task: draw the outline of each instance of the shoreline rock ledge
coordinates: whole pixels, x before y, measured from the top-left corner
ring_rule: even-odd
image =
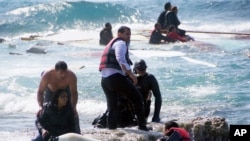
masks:
[[[210,117],[212,118],[204,117],[199,117],[186,121],[175,121],[182,127],[189,131],[193,141],[229,141],[229,126],[225,119],[226,118],[216,117]],[[153,131],[146,132],[144,131],[138,130],[137,127],[123,128],[119,128],[115,130],[103,129],[96,128],[88,129],[84,129],[82,130],[82,134],[103,141],[156,141],[157,139],[163,135],[164,123],[150,123],[147,125],[153,127]]]

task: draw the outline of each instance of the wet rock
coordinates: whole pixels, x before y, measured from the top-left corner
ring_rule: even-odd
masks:
[[[27,53],[31,53],[40,54],[46,54],[46,52],[44,48],[34,47],[29,48],[31,49],[26,50]]]
[[[190,134],[193,140],[198,141],[229,141],[229,128],[228,124],[225,119],[226,118],[215,117],[209,118],[197,117],[197,118],[189,120],[190,121],[177,121],[180,126],[181,127],[185,128]],[[101,129],[96,128],[90,129],[86,129],[82,130],[82,134],[85,134],[93,137],[100,140],[105,141],[156,141],[159,137],[163,136],[164,123],[151,123],[147,126],[149,126],[153,127],[153,131],[145,132],[147,131],[138,130],[137,127],[125,128],[119,128],[115,130]]]

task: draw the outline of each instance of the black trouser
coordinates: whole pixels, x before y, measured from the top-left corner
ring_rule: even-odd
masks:
[[[118,106],[117,104],[119,96],[122,95],[128,98],[135,106],[135,113],[138,119],[138,122],[139,126],[145,126],[146,124],[146,122],[144,114],[144,104],[142,95],[134,85],[124,76],[118,73],[116,73],[106,78],[102,78],[101,83],[103,90],[106,96],[107,102],[107,107],[109,112],[108,115],[108,128],[111,129],[116,129],[117,127],[117,120]]]

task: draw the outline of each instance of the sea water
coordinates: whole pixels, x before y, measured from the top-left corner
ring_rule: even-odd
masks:
[[[70,69],[76,73],[79,97],[77,106],[81,129],[93,128],[91,124],[94,118],[106,111],[106,100],[100,84],[101,75],[98,69],[101,53],[104,47],[99,45],[99,33],[106,22],[110,22],[113,27],[114,36],[116,36],[117,30],[121,25],[129,26],[132,30],[130,49],[130,56],[133,62],[143,58],[148,66],[147,71],[155,75],[158,81],[163,99],[161,113],[161,118],[163,122],[168,120],[175,119],[183,120],[198,117],[224,117],[231,124],[250,124],[249,104],[250,94],[250,84],[249,61],[250,43],[249,38],[243,39],[233,34],[204,34],[187,32],[187,34],[195,38],[196,42],[155,45],[148,44],[148,38],[141,35],[149,35],[154,26],[159,14],[164,8],[165,0],[139,0],[135,1],[117,0],[90,0],[86,1],[74,0],[63,1],[51,0],[0,0],[0,38],[5,38],[6,42],[0,44],[0,141],[27,141],[35,137],[37,133],[34,122],[38,108],[36,96],[40,78],[41,72],[53,68],[57,61],[64,60]],[[250,33],[250,5],[249,0],[212,0],[206,1],[192,0],[169,1],[179,8],[178,16],[181,22],[180,28],[187,30],[220,32]],[[46,54],[27,53],[26,50],[34,46],[46,50]],[[35,35],[42,36],[37,40],[26,41],[19,38]],[[151,107],[150,122],[154,109],[154,97]]]

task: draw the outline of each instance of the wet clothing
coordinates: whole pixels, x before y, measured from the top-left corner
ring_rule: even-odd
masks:
[[[130,70],[130,65],[129,60],[126,56],[127,53],[128,55],[128,47],[125,41],[121,40],[116,40],[113,44],[109,43],[111,45],[107,45],[103,53],[101,60],[101,62],[106,62],[107,63],[103,66],[100,62],[100,67],[99,67],[102,74],[101,85],[106,97],[107,101],[107,105],[108,115],[107,120],[109,129],[115,129],[117,128],[118,110],[118,98],[122,95],[132,102],[135,106],[135,113],[138,119],[139,128],[142,127],[140,128],[146,127],[146,121],[144,117],[144,105],[142,95],[132,83],[132,82],[128,80],[123,71],[116,68],[118,67],[122,64],[127,68],[125,69]],[[111,62],[117,62],[110,65],[111,61],[106,61],[105,60],[105,56],[110,56],[110,49],[114,50],[115,54],[115,58],[116,59]],[[108,66],[112,66],[113,67],[108,67]]]
[[[149,43],[152,44],[160,44],[162,40],[167,41],[169,41],[169,38],[165,36],[162,35],[161,31],[157,30],[153,30],[150,37]]]
[[[165,19],[166,11],[165,10],[161,12],[157,20],[157,23],[160,23],[162,28],[163,26],[164,28],[165,23]]]
[[[116,129],[117,127],[118,112],[118,108],[117,104],[119,96],[123,96],[125,97],[133,103],[135,107],[135,113],[137,117],[139,126],[145,126],[146,124],[146,120],[144,116],[144,107],[143,98],[141,94],[135,86],[124,76],[118,73],[116,73],[106,78],[102,78],[101,83],[104,93],[105,93],[108,105],[108,112],[109,110],[108,117],[108,128],[111,129]]]
[[[102,29],[100,33],[100,37],[99,44],[102,45],[106,45],[112,40],[113,36],[111,29],[107,28],[103,28],[105,29]]]
[[[177,16],[174,12],[170,11],[167,11],[165,17],[165,21],[164,25],[167,29],[170,25],[173,25],[177,28],[180,24],[180,22]]]
[[[188,40],[186,38],[181,36],[176,33],[178,32],[170,32],[166,35],[173,40],[172,41],[172,42],[181,41],[181,42],[185,42]]]
[[[50,102],[51,102],[55,95],[56,94],[49,89],[50,88],[46,88],[45,92],[44,93],[44,105]],[[79,120],[79,116],[75,116],[75,123],[74,121],[75,125],[75,128],[77,132],[78,133],[82,132],[80,130]],[[69,87],[68,87],[65,89],[68,95],[69,100],[68,98],[69,102],[71,98],[70,99],[71,95],[71,93]]]
[[[173,127],[169,129],[165,136],[158,139],[157,141],[192,141],[192,140],[189,133],[183,128]]]
[[[146,119],[148,117],[150,112],[150,108],[151,100],[148,100],[149,94],[151,90],[155,98],[155,107],[153,116],[152,121],[155,122],[160,122],[160,111],[162,103],[162,99],[158,83],[156,79],[153,74],[146,73],[146,74],[142,76],[138,76],[138,82],[136,86],[140,91],[142,94],[144,98],[145,108],[145,115]]]
[[[50,102],[45,105],[41,114],[37,119],[36,124],[37,127],[39,131],[40,137],[42,134],[42,129],[48,130],[49,134],[48,136],[44,138],[44,141],[46,141],[50,139],[52,137],[56,137],[66,133],[77,133],[77,131],[75,129],[75,125],[74,114],[72,106],[70,105],[63,107],[64,108],[59,111],[59,108],[58,110],[57,105],[54,105]]]
[[[178,27],[180,24],[180,22],[176,14],[177,13],[171,12],[173,11],[168,11],[167,13],[166,11],[165,19],[164,28],[167,28],[167,30],[170,25],[174,25],[178,34],[178,35],[183,36],[185,35],[186,31],[182,29],[179,29]]]

